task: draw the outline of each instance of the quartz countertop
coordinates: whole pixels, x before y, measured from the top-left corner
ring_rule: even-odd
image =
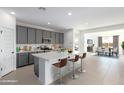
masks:
[[[33,56],[37,57],[42,58],[49,61],[52,60],[57,60],[63,58],[65,58],[69,56],[73,56],[73,54],[69,54],[65,52],[61,52],[51,51],[53,52],[43,53],[33,54]]]
[[[15,53],[26,53],[37,52],[44,52],[44,50],[34,50],[30,51],[20,51]]]

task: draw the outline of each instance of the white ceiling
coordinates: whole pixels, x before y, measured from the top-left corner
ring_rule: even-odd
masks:
[[[53,29],[61,31],[62,30],[64,30],[70,28],[86,29],[100,27],[111,25],[119,24],[124,23],[124,8],[122,7],[114,8],[116,7],[110,7],[112,8],[106,7],[72,7],[46,7],[46,11],[40,10],[39,11],[37,7],[12,7],[10,8],[1,8],[4,10],[8,12],[9,14],[12,10],[13,11],[16,13],[17,21],[31,24],[44,27]],[[67,13],[70,12],[73,14],[70,16],[68,16]],[[50,22],[51,24],[49,25],[46,23]]]

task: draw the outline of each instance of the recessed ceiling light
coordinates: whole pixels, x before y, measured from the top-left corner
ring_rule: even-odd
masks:
[[[70,12],[67,14],[70,16],[73,14]]]
[[[48,22],[47,25],[48,23],[48,25],[52,23]]]
[[[15,15],[15,12],[11,12],[12,15]]]

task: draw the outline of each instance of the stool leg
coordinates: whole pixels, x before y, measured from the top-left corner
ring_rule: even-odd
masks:
[[[79,70],[78,71],[82,73],[83,71],[83,73],[87,71],[84,69],[83,68],[84,63],[83,65],[83,59],[81,59],[81,66]]]
[[[61,67],[59,70],[59,73],[60,85],[62,84],[62,76]]]
[[[75,74],[75,66],[73,61],[73,69],[72,78],[75,79],[79,78],[79,76]]]
[[[79,72],[83,72],[82,65],[82,57],[81,59],[81,63],[79,71],[78,69]]]
[[[74,79],[75,70],[74,69],[75,69],[74,66],[74,61],[73,63],[73,71],[72,78]]]
[[[85,67],[85,62],[83,61],[82,60],[83,68],[82,72],[85,73],[86,71],[84,65]]]

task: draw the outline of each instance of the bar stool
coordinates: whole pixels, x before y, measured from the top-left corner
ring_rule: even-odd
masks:
[[[59,59],[59,62],[58,63],[54,63],[53,66],[57,67],[59,70],[59,80],[60,80],[59,84],[62,84],[62,76],[61,69],[66,66],[67,62],[67,58],[62,58],[64,59]]]
[[[83,64],[83,59],[86,58],[86,53],[83,53],[83,55],[79,57],[81,60],[81,66],[79,70],[79,72],[86,72],[85,68],[84,71],[82,66]]]
[[[75,73],[75,64],[79,59],[79,55],[75,55],[75,58],[73,59],[69,59],[69,62],[70,60],[73,64],[73,68],[72,77],[74,79],[76,79],[80,77]]]

